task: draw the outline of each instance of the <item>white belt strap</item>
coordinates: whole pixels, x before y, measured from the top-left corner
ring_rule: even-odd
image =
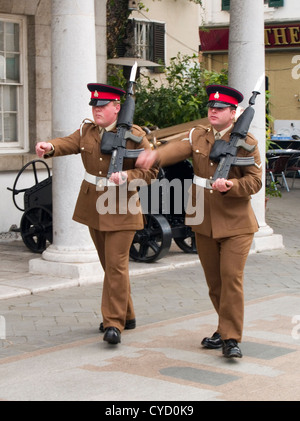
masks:
[[[201,187],[210,189],[211,187],[211,180],[209,180],[205,178],[200,177],[196,175],[194,175],[193,179],[193,183]]]
[[[106,178],[104,177],[100,177],[89,174],[86,170],[84,177],[85,180],[90,183],[95,185],[99,185],[100,187],[111,186],[116,186],[116,184],[110,181]]]

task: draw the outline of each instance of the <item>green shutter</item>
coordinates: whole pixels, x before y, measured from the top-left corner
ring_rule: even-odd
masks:
[[[154,21],[153,26],[153,61],[157,63],[165,64],[165,24],[155,23]],[[163,70],[159,67],[155,67],[152,69],[156,72],[160,72]]]
[[[284,5],[284,0],[269,0],[269,7],[283,7]],[[230,0],[222,0],[222,4],[221,9],[222,10],[226,11],[227,9],[229,12],[230,8]]]
[[[269,7],[283,7],[284,5],[284,0],[269,0]]]
[[[223,11],[228,10],[229,12],[230,8],[230,0],[222,0],[222,9],[220,10],[225,10]]]
[[[269,0],[269,7],[283,7],[284,5],[284,0]],[[222,10],[230,10],[230,0],[222,0]]]

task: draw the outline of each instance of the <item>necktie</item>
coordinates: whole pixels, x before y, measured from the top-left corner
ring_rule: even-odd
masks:
[[[217,132],[215,136],[215,140],[217,140],[221,139],[221,135],[220,132]]]
[[[102,139],[105,129],[104,128],[100,128],[99,126],[99,131],[100,141]]]

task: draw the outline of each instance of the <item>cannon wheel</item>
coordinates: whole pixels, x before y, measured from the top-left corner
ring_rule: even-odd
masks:
[[[148,214],[145,215],[146,221],[144,229],[136,231],[130,250],[130,257],[134,260],[149,263],[159,259],[166,255],[170,248],[172,240],[172,233],[171,228],[166,218],[160,214],[154,215]]]
[[[39,163],[43,164],[46,168],[48,173],[48,177],[50,177],[50,171],[49,167],[45,161],[41,160],[35,160],[28,162],[18,173],[14,183],[13,188],[8,188],[8,190],[12,191],[13,201],[17,209],[21,211],[24,211],[25,209],[20,207],[17,203],[16,201],[16,197],[19,193],[23,193],[29,189],[27,188],[17,189],[17,185],[20,178],[20,177],[27,168],[28,166],[32,166],[33,173],[35,182],[35,185],[39,183],[37,172],[36,164]]]
[[[174,238],[174,240],[178,247],[186,253],[196,253],[197,251],[196,249],[195,236],[193,232],[191,232],[191,235],[185,238]]]
[[[41,253],[45,250],[47,246],[47,242],[52,243],[52,213],[46,207],[40,206],[41,207],[32,207],[26,210],[23,215],[21,219],[20,228],[21,235],[24,243],[29,249],[35,253]]]

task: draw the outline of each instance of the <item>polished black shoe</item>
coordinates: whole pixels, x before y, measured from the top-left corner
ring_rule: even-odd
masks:
[[[224,340],[223,343],[223,353],[224,357],[229,358],[242,358],[242,353],[238,345],[236,340],[232,339],[228,339],[230,340]]]
[[[216,332],[211,336],[213,337],[206,337],[202,340],[201,345],[206,348],[211,349],[215,349],[220,348],[223,346],[223,342],[221,338],[221,335],[217,332]]]
[[[126,320],[125,327],[123,327],[127,330],[134,329],[136,328],[136,319],[132,319],[130,320]],[[103,333],[104,333],[105,329],[104,330],[103,322],[101,322],[99,327],[99,331]]]
[[[117,344],[121,342],[121,334],[119,330],[115,327],[109,327],[105,329],[103,340],[106,341],[111,344]]]

